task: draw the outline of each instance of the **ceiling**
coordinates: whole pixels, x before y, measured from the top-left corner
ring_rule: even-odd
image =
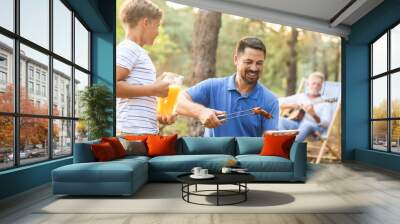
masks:
[[[363,16],[384,1],[382,0],[169,0],[174,2],[204,9],[218,11],[229,14],[245,17],[263,20],[263,21],[285,25],[343,37],[347,37],[351,31],[350,27]]]

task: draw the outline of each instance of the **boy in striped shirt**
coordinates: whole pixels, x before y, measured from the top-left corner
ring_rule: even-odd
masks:
[[[166,97],[168,94],[169,84],[162,80],[162,76],[157,79],[155,66],[147,53],[143,48],[144,45],[152,45],[158,34],[158,30],[163,14],[160,8],[149,0],[125,0],[121,8],[120,16],[126,35],[126,39],[118,44],[116,54],[116,71],[117,119],[117,131],[121,134],[158,134],[159,131],[158,122],[162,124],[172,124],[175,120],[177,116],[168,116],[162,117],[158,116],[156,111],[157,105],[156,97]]]

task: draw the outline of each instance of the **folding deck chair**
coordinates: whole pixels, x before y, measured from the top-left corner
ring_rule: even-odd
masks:
[[[328,99],[335,98],[338,100],[336,102],[329,105],[331,110],[332,117],[329,126],[325,132],[317,134],[306,139],[308,143],[308,151],[307,156],[311,161],[316,163],[320,163],[322,159],[333,160],[340,160],[341,158],[340,146],[330,144],[329,140],[334,140],[334,125],[338,122],[341,104],[341,83],[329,81],[325,81],[321,90],[321,98]],[[306,92],[306,86],[307,79],[303,78],[297,92],[298,94],[302,91]]]
[[[340,146],[336,145],[329,144],[329,141],[335,140],[335,136],[333,134],[335,124],[340,121],[336,120],[341,116],[339,116],[341,104],[341,83],[329,81],[325,81],[321,90],[321,97],[326,99],[327,98],[336,98],[337,102],[329,104],[332,116],[331,121],[326,131],[315,137],[310,139],[310,144],[308,144],[309,151],[308,156],[312,161],[314,160],[317,164],[321,162],[322,159],[333,160],[341,160]],[[317,150],[317,154],[313,154],[313,150]],[[313,143],[320,143],[320,146]]]

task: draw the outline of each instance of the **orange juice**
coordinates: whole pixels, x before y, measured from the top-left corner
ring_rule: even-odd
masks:
[[[178,97],[180,90],[180,85],[170,85],[169,87],[168,96],[163,98],[158,98],[158,102],[157,109],[160,115],[170,115],[174,112],[176,105]]]

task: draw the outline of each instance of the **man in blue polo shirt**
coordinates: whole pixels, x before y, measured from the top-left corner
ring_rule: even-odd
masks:
[[[178,114],[199,119],[205,128],[204,136],[212,137],[231,136],[261,136],[267,130],[273,130],[278,128],[279,110],[279,104],[277,99],[271,91],[257,81],[262,73],[266,52],[266,48],[262,41],[254,37],[245,37],[238,42],[234,57],[234,63],[237,69],[235,73],[230,76],[222,78],[213,78],[205,80],[190,88],[180,95],[177,110]],[[217,118],[223,115],[254,108],[255,107],[260,107],[272,115],[272,119],[267,119],[259,114],[253,114],[246,116],[225,120]]]

